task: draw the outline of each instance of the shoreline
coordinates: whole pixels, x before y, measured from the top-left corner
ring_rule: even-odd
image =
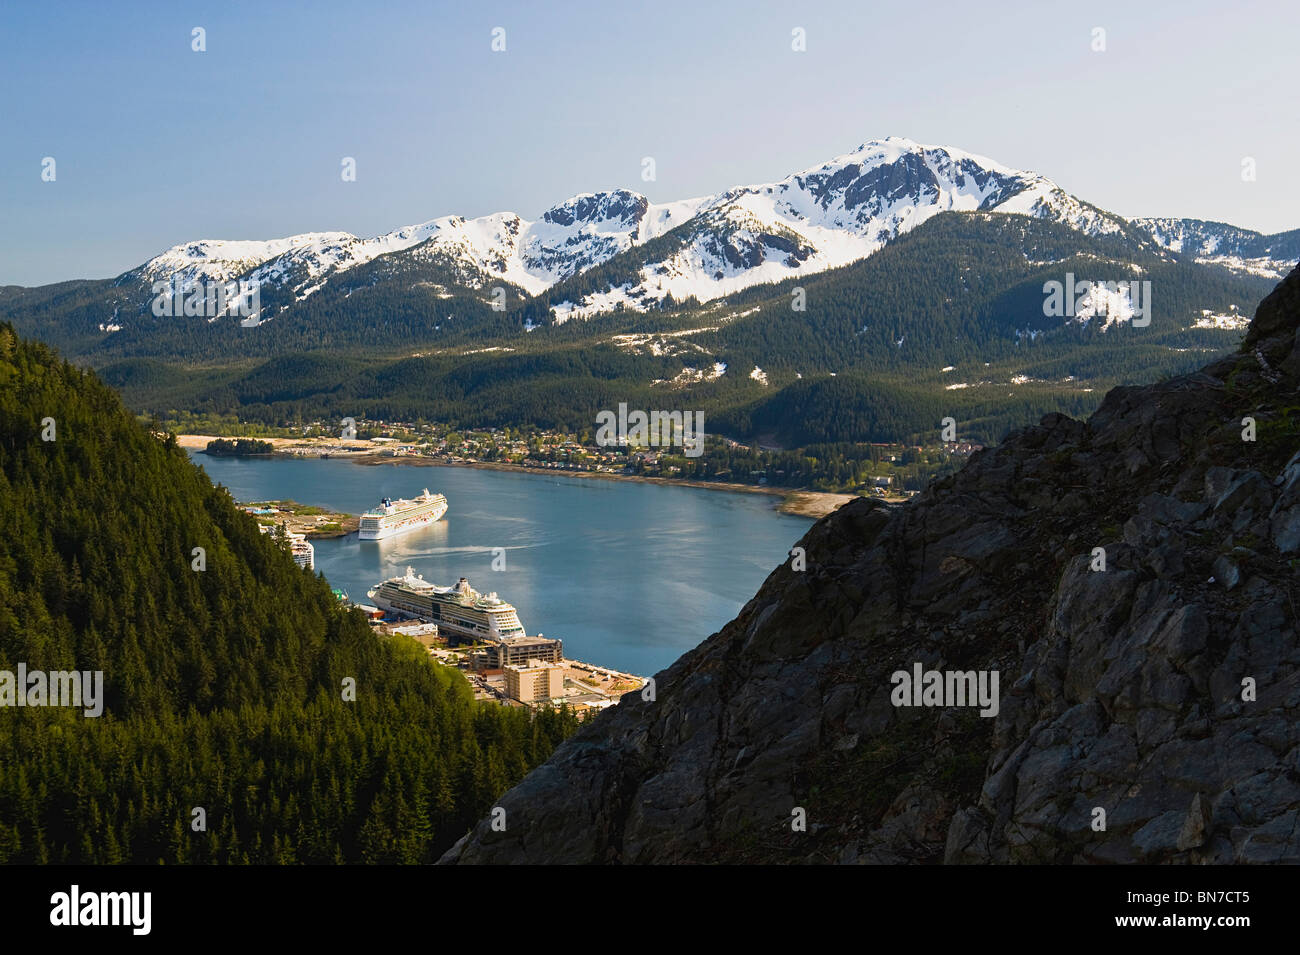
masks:
[[[769,487],[727,482],[715,482],[663,477],[528,467],[511,463],[475,461],[441,461],[420,457],[392,457],[380,455],[374,445],[364,439],[332,443],[335,449],[343,443],[358,450],[329,456],[330,460],[346,460],[365,466],[399,466],[468,468],[540,475],[552,474],[566,477],[596,479],[699,488],[734,493],[763,494],[782,498],[781,502],[773,507],[778,513],[817,520],[860,495]],[[269,454],[249,455],[212,455],[218,457],[296,458],[314,456],[291,453],[284,448],[291,446],[303,447],[302,439],[282,438],[257,438],[273,444],[275,450]],[[180,447],[202,452],[208,442],[218,436],[179,434],[175,436]]]
[[[358,515],[312,507],[293,500],[267,500],[261,501],[236,502],[237,506],[246,511],[259,505],[271,507],[277,511],[276,517],[285,524],[290,532],[300,534],[310,540],[338,539],[355,533],[359,530],[360,519]],[[273,527],[277,518],[258,514],[252,514],[260,525],[268,520]],[[321,511],[315,514],[302,514],[298,512],[309,509]],[[322,530],[323,527],[334,526],[333,530]],[[263,458],[271,455],[256,455]]]

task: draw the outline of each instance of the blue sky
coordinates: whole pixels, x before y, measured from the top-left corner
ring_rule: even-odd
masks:
[[[626,2],[478,3],[239,2],[31,3],[6,0],[0,20],[0,285],[114,276],[172,245],[196,238],[265,238],[336,229],[367,236],[443,215],[516,211],[529,219],[574,193],[627,186],[661,202],[776,179],[887,135],[956,146],[1049,176],[1076,195],[1120,214],[1198,216],[1271,232],[1300,227],[1299,57],[1300,3],[911,3]],[[506,52],[491,52],[491,30],[506,28]],[[356,182],[339,177],[344,156],[357,159]],[[640,180],[644,156],[656,159],[657,181]],[[191,50],[192,28],[206,30],[206,53]],[[793,28],[806,30],[807,52],[791,51]],[[56,181],[41,181],[42,159],[56,159]],[[1242,182],[1241,162],[1256,159],[1257,181]],[[1106,51],[1091,50],[1094,27],[1106,29]]]

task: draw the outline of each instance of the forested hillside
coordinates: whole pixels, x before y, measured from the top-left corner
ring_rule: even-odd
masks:
[[[724,352],[734,364],[758,363],[767,371],[868,371],[937,366],[1023,356],[1028,332],[1039,332],[1035,347],[1072,355],[1118,343],[1133,357],[1123,362],[1123,371],[1140,373],[1152,356],[1140,350],[1151,345],[1228,347],[1221,336],[1186,330],[1203,309],[1226,312],[1232,304],[1244,310],[1273,285],[1271,281],[1156,255],[1119,237],[1087,238],[1059,224],[1019,216],[950,214],[938,216],[861,262],[812,277],[748,289],[727,301],[745,317],[721,322],[717,330],[694,339],[705,348]],[[1045,314],[1043,283],[1064,280],[1068,272],[1081,281],[1150,281],[1152,323],[1143,329],[1115,325],[1104,332]],[[792,309],[792,292],[802,288],[805,311]],[[727,310],[714,309],[719,318],[727,317]]]
[[[0,706],[0,862],[418,862],[436,858],[497,796],[547,756],[574,725],[568,712],[530,718],[525,711],[475,703],[463,678],[433,666],[416,643],[392,643],[373,635],[359,614],[339,608],[325,580],[298,568],[172,443],[140,427],[114,394],[99,381],[0,324],[0,571],[0,670],[102,670],[104,715],[87,718],[81,709]],[[207,831],[194,831],[195,807],[204,809]],[[204,548],[205,569],[194,570],[195,547]],[[348,679],[355,680],[355,702],[344,699]]]

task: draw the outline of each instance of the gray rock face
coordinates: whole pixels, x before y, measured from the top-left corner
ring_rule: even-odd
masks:
[[[1115,389],[1086,424],[1055,414],[986,451],[904,507],[858,499],[820,521],[804,536],[807,570],[778,567],[736,619],[657,676],[653,702],[631,693],[560,747],[552,758],[499,800],[509,824],[497,833],[486,819],[446,854],[445,863],[857,862],[874,863],[1300,862],[1300,560],[1300,440],[1288,416],[1300,379],[1300,275],[1298,269],[1262,303],[1242,351],[1192,375],[1148,387]],[[921,671],[1000,675],[996,716],[981,716],[977,705],[901,706],[893,675]],[[1257,440],[1242,440],[1246,417],[1255,419]]]
[[[1270,514],[1272,540],[1281,554],[1292,554],[1300,550],[1300,451],[1289,462],[1276,482],[1280,489],[1274,506]]]

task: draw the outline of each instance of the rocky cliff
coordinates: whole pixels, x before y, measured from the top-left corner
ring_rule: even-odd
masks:
[[[1300,648],[1295,617],[1300,591],[1300,287],[1298,268],[1260,305],[1241,351],[1194,374],[1141,388],[1116,388],[1086,423],[1055,414],[974,456],[967,466],[902,508],[859,499],[817,523],[799,544],[807,554],[776,569],[736,619],[656,677],[653,701],[633,693],[560,747],[551,759],[503,797],[504,831],[485,820],[441,860],[464,863],[868,862],[875,863],[1300,862]],[[916,670],[999,675],[996,716],[969,705],[904,706],[893,675]]]

